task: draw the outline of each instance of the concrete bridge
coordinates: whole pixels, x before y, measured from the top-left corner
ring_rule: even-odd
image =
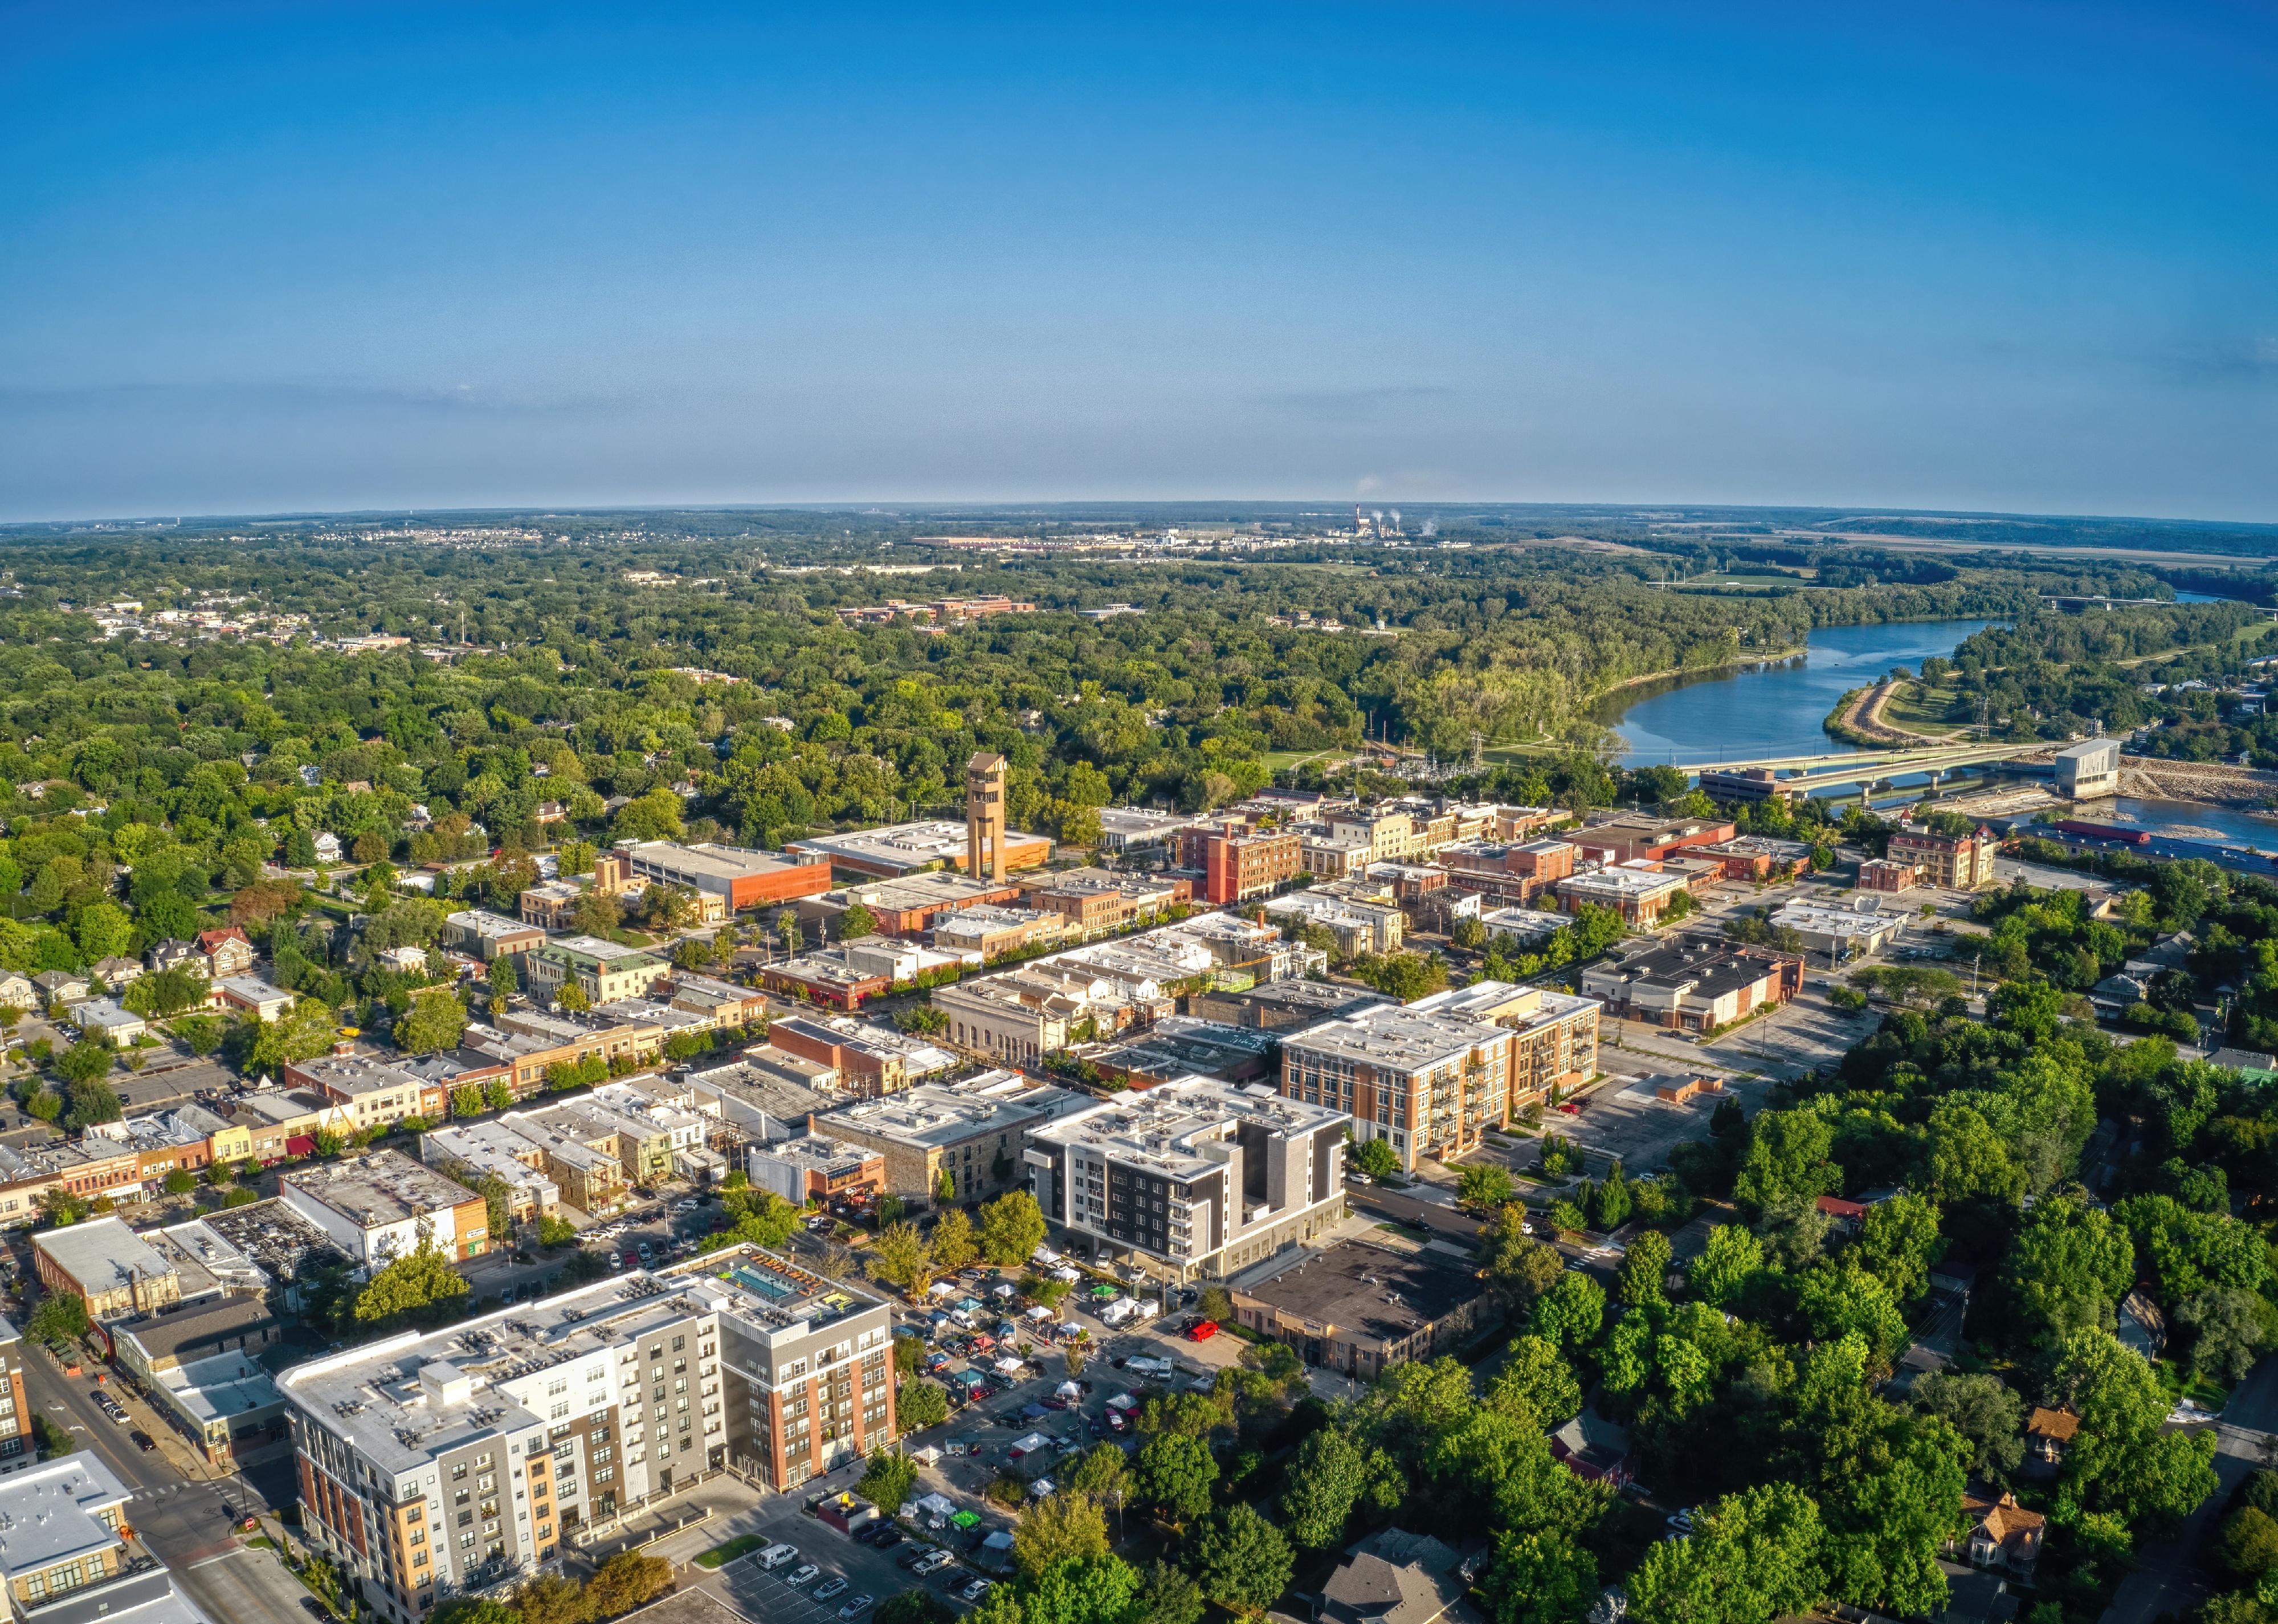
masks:
[[[1762,770],[1789,773],[1778,782],[1782,793],[1808,794],[1828,786],[1855,785],[1864,795],[1901,776],[1926,775],[1932,793],[1946,773],[2042,755],[2057,748],[2045,740],[2020,743],[1979,743],[1961,746],[1875,749],[1744,761],[1674,764],[1694,779],[1704,771],[1733,772]]]

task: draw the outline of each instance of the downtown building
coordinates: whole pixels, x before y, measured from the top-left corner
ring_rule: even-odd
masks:
[[[633,1272],[433,1332],[409,1332],[295,1367],[280,1380],[296,1450],[304,1538],[333,1560],[368,1607],[393,1624],[413,1624],[442,1599],[509,1583],[557,1560],[580,1529],[673,1494],[731,1461],[778,1492],[884,1445],[895,1434],[891,1337],[888,1305],[864,1289],[824,1278],[759,1248],[738,1245],[669,1270]]]
[[[1193,1076],[1078,1110],[1028,1130],[1025,1156],[1029,1184],[1048,1221],[1071,1238],[1088,1241],[1094,1254],[1121,1256],[1173,1283],[1227,1277],[1286,1248],[1313,1239],[1342,1221],[1345,1112],[1278,1096],[1263,1085],[1244,1088]]]
[[[1387,1005],[1284,1036],[1280,1092],[1288,1099],[1349,1116],[1356,1142],[1379,1138],[1387,1142],[1404,1170],[1412,1171],[1421,1156],[1445,1160],[1477,1148],[1487,1126],[1502,1126],[1508,1114],[1513,1071],[1513,1030],[1468,1015]]]

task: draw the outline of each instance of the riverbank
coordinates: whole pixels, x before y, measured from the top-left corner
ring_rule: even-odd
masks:
[[[2126,796],[2194,802],[2240,810],[2259,810],[2278,801],[2278,773],[2228,765],[2122,755],[2120,790]]]
[[[1848,692],[1823,722],[1823,731],[1839,741],[1870,748],[1899,747],[1912,748],[1950,744],[1953,740],[1907,730],[1884,719],[1884,709],[1903,685],[1900,679],[1886,678],[1877,684]]]
[[[1708,665],[1677,668],[1638,675],[1594,692],[1583,701],[1585,709],[1594,707],[1608,698],[1628,688],[1657,681],[1740,670],[1750,667],[1779,663],[1808,654],[1808,646],[1797,646],[1790,648]]]

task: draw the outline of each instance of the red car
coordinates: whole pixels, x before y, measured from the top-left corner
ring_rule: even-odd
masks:
[[[1219,1329],[1216,1321],[1204,1320],[1189,1329],[1184,1334],[1187,1339],[1196,1342],[1205,1341],[1217,1334]]]

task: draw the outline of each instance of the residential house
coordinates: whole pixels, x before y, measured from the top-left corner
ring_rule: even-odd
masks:
[[[1482,1614],[1467,1598],[1472,1576],[1458,1551],[1435,1537],[1389,1527],[1353,1545],[1322,1587],[1314,1615],[1318,1624],[1438,1624],[1444,1620],[1458,1624],[1477,1624]]]
[[[250,941],[241,929],[233,925],[201,931],[195,943],[205,963],[208,980],[217,982],[251,972],[256,956]]]

